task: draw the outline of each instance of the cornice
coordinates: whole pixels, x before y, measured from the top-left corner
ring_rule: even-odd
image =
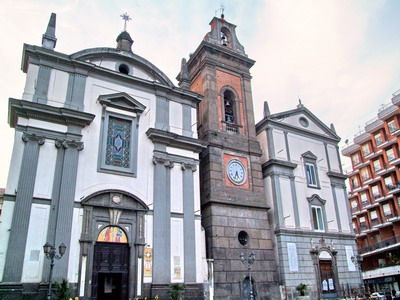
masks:
[[[9,105],[8,122],[11,127],[15,128],[17,124],[18,117],[29,119],[35,119],[44,121],[54,123],[65,125],[74,125],[84,127],[88,125],[92,122],[96,115],[66,108],[55,107],[47,105],[29,101],[10,98],[9,101]]]
[[[180,148],[193,151],[193,152],[200,153],[202,150],[207,148],[207,143],[203,141],[193,138],[180,135],[170,132],[158,129],[153,128],[149,128],[146,132],[146,134],[150,140],[154,143],[158,143],[173,147]]]

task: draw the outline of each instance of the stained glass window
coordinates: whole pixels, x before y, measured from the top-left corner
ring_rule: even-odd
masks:
[[[117,167],[130,168],[130,159],[131,135],[132,125],[131,121],[117,118],[110,116],[108,124],[107,133],[105,164],[108,165]]]

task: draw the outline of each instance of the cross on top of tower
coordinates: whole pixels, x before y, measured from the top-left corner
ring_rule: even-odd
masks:
[[[129,21],[133,19],[131,18],[130,17],[126,12],[124,14],[120,15],[121,17],[124,21],[124,31],[126,31],[127,23]]]
[[[217,14],[217,12],[221,12],[221,17],[223,20],[224,16],[224,10],[225,8],[223,4],[221,4],[220,7],[220,9],[215,11],[215,14]]]

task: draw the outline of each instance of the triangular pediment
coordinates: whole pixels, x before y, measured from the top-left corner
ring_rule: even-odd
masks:
[[[280,123],[281,124],[285,125],[308,132],[312,132],[320,135],[324,135],[330,138],[338,140],[340,139],[336,133],[332,129],[327,126],[318,118],[306,108],[303,106],[296,109],[275,114],[270,115],[269,119]]]
[[[303,152],[302,157],[307,158],[312,160],[316,160],[317,158],[318,157],[314,155],[311,151],[308,151],[304,153]]]
[[[101,104],[123,110],[131,111],[140,114],[146,109],[146,106],[145,106],[137,100],[126,93],[122,92],[121,93],[117,93],[104,95],[99,95],[98,100]]]

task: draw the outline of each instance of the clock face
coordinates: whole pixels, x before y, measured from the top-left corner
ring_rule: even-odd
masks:
[[[241,185],[245,182],[246,178],[246,171],[245,167],[241,161],[237,159],[232,159],[228,162],[226,170],[227,174],[228,177],[231,182],[237,185]]]

